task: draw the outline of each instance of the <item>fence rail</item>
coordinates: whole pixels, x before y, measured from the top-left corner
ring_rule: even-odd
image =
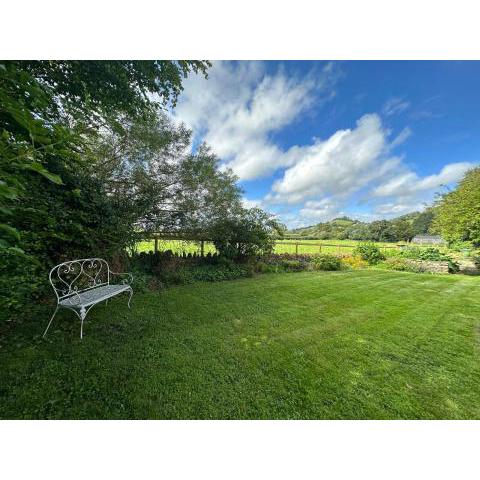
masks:
[[[318,253],[322,253],[322,249],[328,251],[336,250],[339,255],[346,249],[351,250],[357,247],[359,243],[351,244],[347,244],[315,242],[316,243],[301,241],[275,241],[275,246],[288,246],[294,249],[295,254],[304,253],[316,253],[315,249]],[[181,235],[177,233],[152,233],[144,236],[144,240],[153,240],[155,253],[159,251],[159,241],[195,242],[198,244],[198,253],[203,257],[205,253],[205,244],[211,242],[211,240],[202,235],[191,235],[187,234]],[[406,244],[396,244],[388,245],[376,244],[380,250],[397,249],[406,247]],[[427,247],[430,245],[415,245],[421,247]],[[309,247],[308,249],[300,248],[302,247]]]
[[[318,247],[319,253],[321,253],[323,247],[335,247],[340,254],[342,248],[346,248],[351,249],[355,248],[359,245],[334,244],[326,243],[316,243],[294,242],[286,242],[276,241],[274,245],[284,245],[295,246],[295,253],[299,254],[298,247],[301,246]],[[390,246],[382,245],[377,245],[379,249],[396,249],[404,247],[406,245],[400,244]]]

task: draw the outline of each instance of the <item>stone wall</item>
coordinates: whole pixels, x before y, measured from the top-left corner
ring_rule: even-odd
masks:
[[[442,261],[437,261],[415,260],[411,260],[411,263],[416,265],[418,267],[423,271],[430,273],[434,273],[447,274],[449,273],[448,262]]]

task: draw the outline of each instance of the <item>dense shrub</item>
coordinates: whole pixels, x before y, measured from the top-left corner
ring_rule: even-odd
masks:
[[[416,247],[408,247],[401,251],[400,254],[401,257],[406,258],[417,260],[442,261],[442,260],[451,259],[446,254],[442,253],[439,249],[431,247],[424,248]]]
[[[363,260],[367,262],[371,265],[376,265],[381,261],[385,259],[385,257],[376,245],[372,243],[362,243],[355,248],[354,253],[353,251],[354,256],[359,256]]]
[[[301,271],[307,269],[308,263],[304,262],[299,261],[301,260],[293,260],[285,259],[287,260],[283,260],[281,264],[285,270],[286,271]]]
[[[274,263],[268,263],[262,260],[253,263],[254,272],[257,273],[261,274],[272,273],[281,273],[285,271],[285,267],[283,265]]]
[[[342,262],[340,258],[330,254],[321,254],[313,257],[313,268],[316,270],[333,271],[342,269]]]
[[[476,267],[480,269],[480,254],[474,254],[472,258],[473,261]]]
[[[266,264],[268,272],[275,271],[300,271],[309,269],[312,261],[312,256],[304,254],[294,254],[285,253],[281,254],[274,254],[266,255],[261,257],[261,262]]]
[[[289,272],[311,270],[311,269],[322,270],[339,270],[342,266],[341,258],[334,255],[328,254],[311,255],[305,254],[293,254],[286,253],[282,254],[273,254],[262,256],[256,267],[256,271],[260,273],[279,272],[285,271]]]
[[[399,257],[389,257],[382,263],[382,267],[389,270],[404,271],[419,273],[424,271],[421,265],[414,263],[414,261]]]
[[[216,255],[209,255],[202,257],[195,255],[176,255],[169,251],[155,253],[151,252],[134,255],[131,260],[134,277],[140,291],[151,290],[158,290],[166,286],[187,284],[197,281],[205,281],[209,282],[220,281],[252,276],[255,271],[255,265],[247,262],[241,263]]]
[[[145,272],[138,268],[133,268],[130,273],[132,274],[133,280],[131,283],[132,289],[133,287],[134,292],[142,293],[151,290],[155,290],[152,287],[152,280],[156,278],[153,275],[145,273]]]
[[[455,273],[459,271],[459,267],[458,263],[454,261],[452,257],[436,248],[431,247],[425,248],[414,247],[410,247],[400,252],[400,257],[414,260],[433,261],[441,261],[448,262],[449,266],[449,270],[451,273]]]
[[[467,250],[470,252],[473,249],[472,242],[466,241],[457,241],[453,242],[448,245],[450,251],[451,250],[457,252],[461,252]]]
[[[221,256],[229,258],[240,258],[253,257],[271,253],[275,243],[275,238],[283,234],[283,226],[279,224],[275,217],[257,208],[246,209],[242,208],[237,208],[218,219],[218,221],[209,227],[209,232],[213,240],[214,245]]]
[[[356,269],[360,269],[368,267],[368,263],[359,256],[349,255],[350,256],[346,256],[342,257],[341,262],[342,260],[342,265],[346,267],[347,268]]]
[[[47,278],[42,278],[41,273],[43,273],[40,264],[31,257],[14,252],[4,251],[0,263],[0,321],[12,319],[13,315],[23,310],[27,300],[35,299],[39,294],[44,293],[48,290]]]
[[[185,268],[183,273],[188,282],[193,281],[204,281],[211,282],[238,279],[239,278],[248,277],[252,275],[252,271],[248,264],[242,265],[238,264],[232,265],[201,265]]]

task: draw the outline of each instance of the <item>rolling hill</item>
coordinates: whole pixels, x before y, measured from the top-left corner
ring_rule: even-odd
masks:
[[[286,232],[285,237],[290,238],[317,239],[343,239],[362,240],[377,239],[382,235],[387,242],[389,238],[393,241],[398,237],[404,236],[406,237],[428,233],[433,219],[433,213],[431,209],[428,209],[423,212],[414,212],[389,220],[379,220],[367,223],[352,219],[348,217],[341,217],[314,225],[290,230]]]

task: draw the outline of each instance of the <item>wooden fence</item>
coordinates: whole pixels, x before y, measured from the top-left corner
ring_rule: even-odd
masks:
[[[295,246],[295,254],[299,254],[299,246],[318,247],[318,253],[321,253],[323,247],[332,247],[337,250],[338,253],[341,253],[341,248],[354,249],[359,245],[334,244],[326,243],[316,243],[294,242],[286,242],[276,241],[274,245],[284,245]],[[383,245],[377,245],[379,249],[396,249],[404,247],[405,245],[396,244],[398,245],[387,246]]]
[[[177,233],[155,233],[144,236],[143,238],[154,241],[154,252],[159,252],[159,241],[164,240],[173,240],[195,242],[199,242],[199,252],[201,256],[204,256],[205,250],[205,243],[213,241],[202,235],[193,235],[189,234],[181,235]],[[318,248],[318,253],[322,253],[322,249],[327,250],[331,250],[332,248],[337,251],[338,254],[341,254],[343,249],[347,249],[351,250],[357,247],[359,244],[347,244],[325,243],[309,243],[298,241],[292,242],[276,241],[274,245],[284,245],[294,247],[296,254],[302,253],[299,248],[303,246],[310,248],[308,253],[316,253],[311,251],[312,247]],[[397,249],[407,246],[404,244],[397,244],[393,245],[377,245],[379,249]]]

